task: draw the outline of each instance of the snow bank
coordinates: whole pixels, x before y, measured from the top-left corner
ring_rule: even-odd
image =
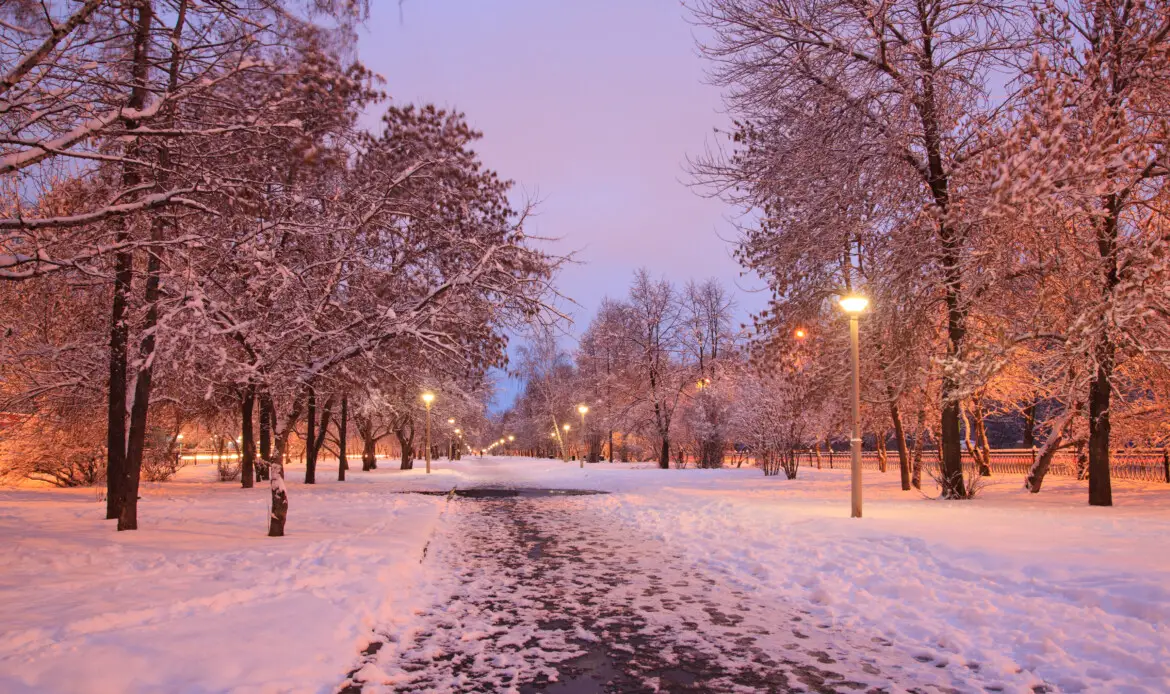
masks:
[[[4,605],[0,646],[0,692],[248,691],[252,692],[333,691],[368,640],[369,630],[397,612],[408,612],[432,598],[417,589],[422,551],[445,501],[441,498],[391,493],[384,480],[392,474],[404,479],[417,473],[383,472],[353,474],[346,483],[326,482],[310,487],[298,483],[300,471],[290,471],[290,519],[285,538],[267,538],[268,485],[245,491],[235,483],[213,483],[214,465],[184,468],[178,481],[144,487],[139,531],[116,534],[93,490],[0,490],[0,535],[5,538],[4,562],[0,572],[0,605]]]

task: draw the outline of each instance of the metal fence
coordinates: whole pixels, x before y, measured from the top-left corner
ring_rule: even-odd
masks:
[[[1141,481],[1170,483],[1170,449],[1124,449],[1110,453],[1111,478]],[[1026,475],[1031,468],[1038,452],[1032,449],[1000,449],[990,451],[990,469],[992,474],[1007,474]],[[1078,478],[1083,478],[1087,475],[1086,461],[1078,461],[1076,452],[1071,450],[1056,452],[1047,475]],[[826,451],[819,454],[820,466],[827,469],[838,468],[847,469],[850,464],[850,452],[835,451],[831,455]],[[866,470],[880,471],[882,466],[877,451],[862,451],[862,467]],[[937,451],[923,451],[922,461],[924,469],[937,469],[939,463]],[[962,456],[964,466],[969,474],[976,470],[976,462],[969,451],[963,451]],[[897,450],[890,450],[887,455],[887,470],[897,470],[899,462]],[[802,465],[817,467],[817,452],[808,451],[802,454]]]

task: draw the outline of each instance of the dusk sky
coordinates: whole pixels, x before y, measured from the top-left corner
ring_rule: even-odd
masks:
[[[705,199],[688,187],[687,159],[714,142],[713,128],[724,123],[718,89],[705,83],[703,60],[697,55],[693,27],[678,0],[597,0],[590,2],[427,0],[376,0],[358,49],[363,62],[386,78],[385,90],[397,101],[435,104],[461,110],[485,136],[478,147],[486,164],[516,182],[518,191],[541,201],[529,233],[560,238],[557,251],[578,250],[581,264],[564,270],[559,286],[576,301],[574,335],[586,326],[602,296],[624,296],[634,269],[642,266],[681,285],[691,278],[718,277],[737,294],[741,317],[763,305],[764,294],[747,292],[760,284],[742,277],[724,239],[733,237],[732,208],[717,200]]]

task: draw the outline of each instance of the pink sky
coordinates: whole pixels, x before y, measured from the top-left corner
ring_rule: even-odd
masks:
[[[432,103],[464,111],[472,124],[486,134],[478,147],[486,163],[542,203],[530,233],[561,238],[559,251],[578,250],[582,264],[565,270],[560,288],[578,302],[576,333],[585,326],[602,296],[624,296],[632,272],[642,265],[681,284],[691,278],[719,277],[738,294],[742,313],[762,307],[765,296],[742,291],[760,284],[741,278],[724,240],[735,233],[728,219],[735,211],[719,201],[702,198],[687,186],[686,160],[714,141],[713,128],[724,123],[718,89],[704,83],[704,64],[695,51],[694,30],[677,0],[592,0],[584,3],[553,0],[404,0],[373,0],[373,15],[360,39],[361,60],[387,79],[386,89],[395,100]]]

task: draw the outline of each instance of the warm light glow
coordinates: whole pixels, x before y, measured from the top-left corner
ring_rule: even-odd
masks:
[[[589,411],[589,407],[586,405],[582,404],[577,407],[578,412],[583,415],[587,413]]]
[[[507,438],[509,442],[513,442],[515,440],[515,436],[513,435],[509,435]]]
[[[182,440],[183,438],[183,434],[181,433],[177,435],[176,439],[178,440]]]
[[[424,392],[421,397],[425,404],[429,407],[435,398],[435,394],[428,392]]]
[[[452,418],[449,418],[447,421],[449,425],[453,425],[455,424],[455,420],[452,416]]]
[[[563,427],[564,431],[568,432],[570,429],[570,425],[568,424],[564,424]]]
[[[461,429],[457,428],[453,430],[456,435],[461,435]]]
[[[711,381],[710,378],[700,378],[696,385],[697,390],[702,390],[710,385]]]
[[[798,339],[804,339],[807,335],[806,330],[798,328],[795,332],[795,337]]]
[[[838,303],[845,312],[852,315],[861,313],[866,309],[869,303],[868,299],[862,296],[854,295],[842,297]]]

